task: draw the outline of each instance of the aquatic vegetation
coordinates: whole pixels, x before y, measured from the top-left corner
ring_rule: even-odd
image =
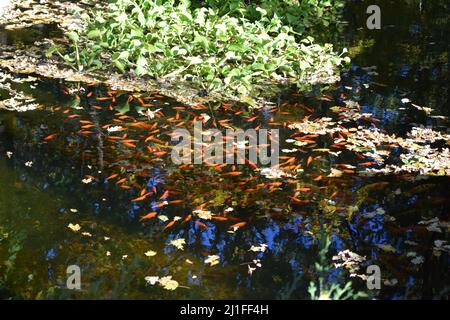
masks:
[[[142,6],[147,20],[164,19],[173,24],[176,19],[178,28],[165,28],[163,23],[152,26],[141,25],[139,11],[133,10],[129,17],[135,22],[117,22],[116,15],[130,14],[128,9],[134,9],[132,1],[121,2],[118,10],[107,11],[101,3],[94,6],[101,22],[91,18],[91,29],[84,34],[87,2],[78,4],[42,2],[36,5],[33,0],[15,1],[5,20],[6,25],[12,21],[25,21],[23,27],[38,24],[58,23],[67,35],[67,40],[59,39],[34,43],[36,47],[20,50],[5,45],[0,60],[0,65],[12,71],[23,73],[32,73],[75,81],[94,82],[106,81],[115,87],[127,90],[159,91],[188,104],[195,104],[210,100],[217,101],[224,98],[257,105],[259,99],[271,99],[276,93],[292,84],[304,88],[318,82],[335,82],[338,78],[336,71],[339,66],[349,58],[334,53],[331,46],[314,44],[311,37],[299,37],[271,10],[275,8],[269,0],[260,4],[272,9],[267,12],[262,9],[256,12],[253,4],[246,7],[244,16],[257,20],[249,20],[239,14],[236,5],[243,6],[243,2],[237,1],[227,9],[225,3],[218,7],[210,3],[213,8],[189,8],[188,2],[179,4],[177,12],[168,2],[143,1],[136,4]],[[290,13],[291,20],[309,22],[305,16],[312,16],[318,12],[325,17],[337,15],[339,5],[328,3],[301,2],[285,3],[280,10],[294,10],[302,19]],[[103,68],[112,65],[119,70],[125,68],[138,76],[130,77],[112,72],[111,68]],[[216,26],[223,26],[224,34],[219,37],[231,37],[227,42],[219,39]],[[151,39],[141,37],[149,27],[155,28]],[[99,29],[104,39],[103,46],[93,45],[100,39]],[[189,19],[185,21],[184,9],[193,11]],[[122,29],[126,32],[121,36],[120,43],[114,38]],[[209,27],[202,26],[201,19],[209,20]],[[204,47],[203,38],[215,44]],[[61,65],[62,60],[74,70],[68,69]],[[179,53],[173,54],[172,48],[181,48]],[[32,4],[33,10],[23,9]],[[189,51],[190,59],[182,53]],[[149,45],[140,47],[137,42]],[[192,31],[198,27],[197,36]],[[164,41],[156,41],[159,35]],[[149,3],[153,6],[154,11],[150,10]],[[265,37],[254,37],[260,33]],[[177,19],[170,16],[177,13]],[[111,27],[116,29],[105,32]],[[271,59],[276,53],[277,59]],[[161,9],[164,14],[159,16]],[[44,58],[42,52],[47,52]]]
[[[308,291],[312,300],[337,300],[358,299],[367,297],[367,294],[363,292],[355,292],[352,287],[352,282],[349,281],[342,285],[338,283],[329,283],[327,280],[327,274],[331,268],[327,258],[331,243],[330,240],[322,236],[319,242],[320,249],[318,255],[318,262],[315,263],[315,268],[318,275],[317,281],[311,281],[308,288]],[[343,254],[338,254],[338,258],[348,260],[346,255],[349,255],[358,262],[363,261],[357,254],[346,252]],[[335,267],[341,267],[343,266],[348,267],[349,265],[353,266],[353,272],[356,268],[354,263],[348,264],[335,264]]]
[[[157,79],[160,83],[171,82],[188,84],[199,90],[203,90],[208,94],[219,94],[224,98],[250,102],[255,105],[258,98],[266,98],[288,85],[296,84],[300,89],[309,84],[334,82],[337,78],[335,69],[349,59],[335,53],[329,44],[322,46],[314,43],[310,36],[298,40],[295,32],[276,15],[270,16],[267,11],[259,7],[255,9],[259,14],[258,20],[252,21],[247,18],[246,10],[241,11],[242,16],[233,17],[225,6],[218,8],[191,8],[190,1],[176,1],[122,0],[109,5],[108,10],[95,12],[89,23],[87,34],[81,40],[70,57],[66,55],[65,61],[80,63],[88,68],[100,68],[105,64],[112,64],[121,72],[131,72],[138,76],[147,76]],[[68,34],[72,40],[80,38],[72,32]]]
[[[219,0],[207,0],[203,1],[194,1],[192,5],[196,7],[205,6],[219,9],[219,13],[225,13],[237,17],[242,16],[246,16],[249,20],[254,21],[260,19],[258,8],[265,10],[269,18],[276,16],[282,20],[283,24],[288,25],[294,29],[298,33],[304,33],[307,31],[312,32],[311,28],[323,27],[327,27],[338,22],[339,18],[341,17],[344,1],[338,0],[324,1],[284,0],[279,1],[269,0],[260,0],[248,2],[244,1],[234,0],[224,2]]]

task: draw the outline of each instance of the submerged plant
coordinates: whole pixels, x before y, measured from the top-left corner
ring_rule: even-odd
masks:
[[[318,262],[315,263],[315,268],[318,275],[317,281],[311,281],[309,285],[308,291],[312,300],[341,300],[365,298],[367,294],[363,292],[356,292],[352,287],[352,282],[348,281],[343,285],[328,281],[329,271],[332,267],[328,262],[327,254],[328,254],[331,242],[326,236],[322,236],[319,242],[320,249]]]

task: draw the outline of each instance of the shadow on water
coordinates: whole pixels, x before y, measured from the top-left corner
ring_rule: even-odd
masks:
[[[448,230],[449,177],[433,177],[408,174],[369,176],[359,174],[365,167],[377,167],[333,142],[335,133],[300,135],[286,125],[300,119],[326,117],[338,122],[340,114],[331,111],[333,106],[345,107],[348,100],[359,103],[363,112],[373,112],[373,117],[342,124],[350,128],[357,125],[376,126],[401,136],[414,124],[433,125],[438,128],[448,125],[444,119],[431,117],[400,99],[408,97],[415,104],[434,108],[436,115],[444,114],[444,85],[448,63],[441,60],[443,52],[439,28],[424,18],[418,19],[417,7],[405,1],[403,20],[396,20],[402,30],[396,32],[386,26],[386,35],[373,35],[362,29],[351,32],[361,21],[366,8],[357,2],[348,8],[347,14],[355,17],[348,27],[334,33],[337,42],[351,48],[354,64],[337,86],[324,96],[317,97],[288,93],[277,106],[251,111],[242,106],[220,105],[212,113],[209,106],[190,108],[156,94],[140,94],[117,91],[99,84],[83,85],[40,79],[33,83],[12,84],[16,88],[33,95],[42,109],[22,113],[0,111],[0,297],[5,298],[132,298],[143,299],[188,298],[263,298],[296,299],[309,298],[307,287],[321,275],[315,265],[319,260],[318,238],[325,234],[332,240],[325,275],[326,282],[346,284],[349,272],[362,277],[367,266],[377,264],[382,270],[383,289],[369,292],[369,296],[379,298],[443,298],[448,296],[449,281]],[[280,128],[282,156],[280,168],[298,177],[271,178],[262,174],[250,163],[235,166],[199,165],[175,165],[170,161],[171,133],[178,128],[192,129],[195,120],[204,120],[204,130],[235,128]],[[66,290],[66,267],[75,264],[82,269],[82,291]],[[331,267],[333,254],[348,249],[366,258],[361,261],[348,259],[346,271]],[[175,292],[147,284],[145,276],[171,276],[181,285]],[[357,276],[351,279],[356,290],[367,291],[365,281]],[[399,49],[406,45],[417,46],[418,59]],[[195,209],[213,213],[211,220],[192,213]],[[187,242],[182,250],[170,244],[181,237]],[[211,266],[204,261],[211,255],[218,255],[218,264]],[[417,23],[416,37],[407,38],[412,23]],[[337,176],[328,176],[336,164],[342,170]],[[290,152],[293,146],[289,139],[297,141],[298,152]],[[423,47],[422,37],[436,44]],[[428,31],[438,38],[430,40],[423,34]],[[329,151],[342,151],[338,158]],[[430,61],[425,70],[422,61]]]
[[[31,45],[38,41],[45,39],[59,37],[63,35],[57,24],[37,24],[27,28],[8,30],[10,29],[5,29],[0,26],[0,45]]]

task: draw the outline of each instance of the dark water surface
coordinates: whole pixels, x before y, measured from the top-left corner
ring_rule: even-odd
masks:
[[[270,179],[263,176],[251,165],[217,167],[204,165],[180,166],[170,162],[170,134],[177,128],[191,128],[194,120],[210,116],[204,128],[279,128],[283,150],[293,146],[284,140],[299,136],[284,125],[305,118],[328,117],[339,120],[330,107],[343,106],[350,101],[359,105],[362,112],[372,113],[372,117],[343,125],[349,128],[361,125],[385,129],[387,133],[403,136],[414,126],[426,125],[445,132],[448,127],[448,65],[448,5],[443,2],[399,1],[377,1],[383,10],[382,30],[366,30],[365,22],[367,2],[348,2],[345,16],[346,24],[323,34],[323,38],[349,50],[353,61],[350,69],[342,74],[342,80],[323,95],[302,95],[291,92],[282,97],[279,104],[252,112],[241,107],[224,104],[213,113],[209,107],[194,109],[155,94],[136,94],[116,91],[100,85],[82,85],[45,79],[11,85],[36,97],[43,109],[21,113],[0,111],[0,298],[83,298],[190,299],[251,298],[300,299],[309,298],[308,287],[320,278],[327,284],[353,282],[353,287],[375,298],[395,299],[448,298],[450,284],[448,246],[450,178],[409,174],[368,176],[358,173],[373,164],[335,146],[329,136],[311,136],[307,145],[294,153],[282,153],[282,168],[292,171],[300,169],[297,178]],[[365,257],[357,274],[364,274],[367,265],[378,265],[382,273],[382,290],[367,290],[365,281],[357,277],[350,278],[348,270],[332,268],[332,256],[345,249]],[[70,265],[81,266],[82,291],[66,289],[66,268]],[[145,276],[171,276],[181,285],[174,291],[146,284]],[[29,32],[24,37],[8,33],[6,43],[29,43]],[[212,212],[216,219],[206,220],[191,214],[198,208]],[[339,177],[326,177],[337,163],[343,171]],[[185,238],[184,250],[178,250],[170,241]],[[316,241],[326,236],[332,241],[326,256],[323,242]],[[219,256],[219,263],[212,266],[204,261],[211,255]],[[340,157],[334,157],[320,149],[342,150]],[[249,250],[262,244],[268,245],[264,252]],[[154,211],[160,218],[139,219]],[[434,109],[429,115],[413,105]],[[67,228],[69,224],[81,226],[78,231]],[[157,252],[153,257],[145,256],[150,251]],[[156,113],[143,115],[148,109]]]

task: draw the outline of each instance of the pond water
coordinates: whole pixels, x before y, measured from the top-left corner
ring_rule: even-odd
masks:
[[[449,176],[430,176],[413,173],[370,175],[362,173],[369,168],[378,168],[377,162],[344,147],[339,141],[344,133],[333,132],[301,134],[287,125],[306,119],[324,119],[322,129],[332,120],[335,124],[349,115],[368,113],[372,115],[341,122],[340,126],[353,132],[375,127],[404,138],[413,127],[422,125],[445,131],[448,126],[448,76],[447,5],[438,6],[418,1],[379,1],[383,16],[383,30],[366,30],[365,23],[367,2],[352,2],[347,5],[344,18],[348,22],[323,33],[323,39],[350,50],[353,62],[348,71],[343,72],[341,81],[321,94],[302,94],[288,92],[279,98],[277,104],[253,111],[237,105],[222,104],[213,111],[209,106],[189,107],[155,93],[143,94],[117,91],[100,84],[82,84],[39,78],[16,82],[6,79],[12,88],[31,95],[42,108],[25,112],[0,111],[0,297],[34,299],[109,299],[237,299],[244,298],[309,299],[308,286],[320,278],[329,284],[352,282],[354,288],[365,292],[372,298],[397,299],[448,298],[450,283],[448,245]],[[192,129],[194,120],[203,119],[204,129],[257,128],[280,129],[281,169],[297,176],[272,179],[250,164],[232,166],[176,165],[170,161],[171,133],[178,128]],[[379,265],[382,276],[382,290],[367,290],[365,280],[348,274],[364,275],[367,265]],[[27,45],[39,28],[26,31],[0,32],[6,43]],[[334,269],[332,257],[344,249],[356,253],[365,261],[347,260],[348,270]],[[66,289],[68,265],[80,265],[82,290]],[[180,286],[172,291],[146,282],[146,276],[171,276]],[[398,146],[392,146],[390,164],[398,160]],[[214,214],[211,220],[192,212],[199,209]],[[185,239],[185,245],[178,248],[170,242],[177,239]],[[43,28],[46,36],[55,36],[55,29]],[[216,255],[219,263],[204,263]],[[331,246],[326,250],[325,238],[331,239]],[[2,100],[10,97],[0,89]],[[298,151],[291,152],[294,140]],[[435,110],[428,114],[421,107]]]

